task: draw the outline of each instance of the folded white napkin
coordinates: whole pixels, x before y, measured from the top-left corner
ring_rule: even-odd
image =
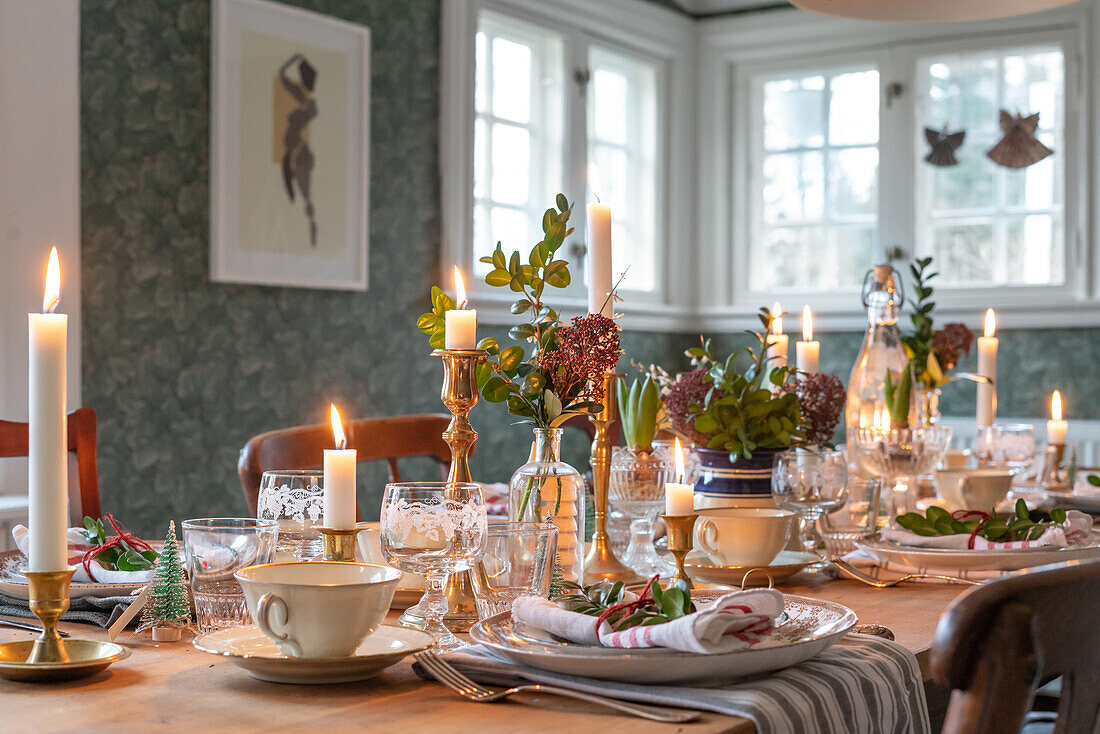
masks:
[[[768,636],[774,628],[776,618],[782,613],[784,605],[782,594],[772,588],[731,592],[693,613],[664,624],[637,627],[615,632],[607,622],[601,623],[597,632],[597,618],[563,609],[553,602],[540,597],[521,597],[513,602],[512,617],[516,622],[532,626],[577,643],[623,648],[640,648],[663,647],[700,654],[726,653],[749,647]]]
[[[69,528],[67,532],[68,552],[68,563],[76,568],[72,581],[78,583],[115,583],[144,584],[152,581],[154,573],[153,569],[141,571],[121,571],[105,568],[93,559],[89,564],[92,570],[92,577],[87,573],[81,560],[86,549],[90,547],[80,528]],[[25,556],[29,555],[29,529],[22,525],[16,525],[11,532],[16,546]]]
[[[1051,526],[1038,538],[1034,540],[1006,542],[994,542],[980,536],[975,536],[971,547],[971,535],[967,533],[936,536],[922,536],[900,527],[895,524],[883,529],[880,534],[883,539],[902,545],[921,547],[966,550],[1011,550],[1046,546],[1055,547],[1068,547],[1086,544],[1091,538],[1092,518],[1085,513],[1074,510],[1068,510],[1066,523],[1062,526]]]

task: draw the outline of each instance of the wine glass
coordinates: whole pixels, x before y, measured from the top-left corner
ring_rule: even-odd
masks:
[[[485,547],[487,530],[487,515],[480,486],[473,483],[441,482],[388,483],[385,490],[381,510],[380,535],[382,552],[389,563],[401,570],[424,575],[426,591],[418,606],[425,621],[423,630],[432,635],[438,650],[451,650],[466,647],[445,626],[443,619],[448,610],[448,603],[443,591],[448,575],[467,570],[482,554]]]
[[[322,553],[322,541],[318,527],[322,526],[323,512],[323,472],[311,470],[278,470],[263,472],[257,499],[257,518],[277,521],[279,526],[277,550],[292,554],[297,561],[309,561]]]
[[[1034,460],[1036,449],[1036,442],[1034,434],[1034,426],[1029,424],[993,424],[995,425],[979,429],[975,450],[981,465],[999,468],[1003,467],[1016,474],[1023,472]]]
[[[805,551],[816,554],[820,542],[815,529],[817,518],[844,505],[847,499],[847,462],[843,451],[805,448],[777,453],[774,460],[772,479],[772,494],[778,508],[793,510],[801,516],[802,545]]]

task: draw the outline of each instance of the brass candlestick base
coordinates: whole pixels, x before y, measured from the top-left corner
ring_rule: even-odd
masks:
[[[356,539],[358,532],[357,528],[346,529],[326,528],[317,528],[322,535],[323,551],[322,556],[324,561],[349,562],[356,562]]]
[[[584,577],[589,584],[595,580],[622,581],[629,584],[644,581],[637,573],[617,559],[610,545],[610,539],[606,529],[612,448],[609,428],[615,419],[616,396],[615,391],[616,380],[623,376],[608,372],[603,379],[602,411],[589,417],[596,428],[596,435],[592,443],[591,458],[595,515],[595,528],[589,551],[584,560]]]
[[[1044,451],[1042,472],[1040,478],[1043,489],[1056,492],[1069,492],[1072,488],[1068,479],[1068,472],[1061,467],[1065,451],[1065,444],[1049,444]]]
[[[57,632],[58,619],[69,608],[69,588],[74,569],[67,569],[62,571],[24,572],[29,585],[29,607],[43,623],[43,632],[36,640],[13,642],[0,645],[0,677],[23,681],[46,681],[67,680],[87,676],[105,668],[113,662],[129,656],[130,650],[114,643],[71,639],[64,642]]]
[[[697,518],[697,514],[685,515],[671,515],[663,514],[662,517],[666,523],[668,549],[675,557],[677,569],[674,579],[683,580],[687,585],[689,589],[695,587],[684,569],[685,556],[693,547],[693,529]]]
[[[478,403],[479,395],[476,380],[476,367],[488,357],[488,352],[481,349],[436,349],[431,354],[442,358],[444,370],[441,400],[451,413],[452,418],[443,437],[451,450],[452,458],[447,478],[447,482],[464,483],[472,482],[468,462],[477,440],[477,434],[468,419],[469,412]],[[445,625],[454,632],[466,632],[479,621],[475,600],[468,572],[464,571],[450,576],[444,590],[448,603],[448,611],[444,618]],[[401,616],[401,622],[407,626],[421,627],[424,619],[412,608]]]

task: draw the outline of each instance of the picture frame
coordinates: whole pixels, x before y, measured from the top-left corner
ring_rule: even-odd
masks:
[[[214,0],[211,57],[211,123],[210,280],[216,282],[343,290],[368,289],[369,215],[370,29],[361,25],[265,0]]]

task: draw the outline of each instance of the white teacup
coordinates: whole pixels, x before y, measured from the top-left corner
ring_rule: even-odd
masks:
[[[401,575],[400,571],[389,567],[354,563],[326,562],[295,562],[249,566],[234,574],[244,592],[248,608],[256,625],[285,655],[304,658],[331,658],[351,656],[361,642],[379,626],[388,610]]]
[[[978,468],[974,469],[941,470],[935,472],[937,492],[951,510],[980,510],[989,511],[1006,497],[1011,486],[1013,474],[1006,470]]]
[[[941,460],[941,465],[944,470],[962,470],[968,467],[972,451],[969,449],[947,449]]]
[[[726,508],[699,510],[695,530],[695,543],[714,563],[729,566],[766,566],[773,560],[786,543],[794,525],[795,513],[788,510],[768,508]]]

